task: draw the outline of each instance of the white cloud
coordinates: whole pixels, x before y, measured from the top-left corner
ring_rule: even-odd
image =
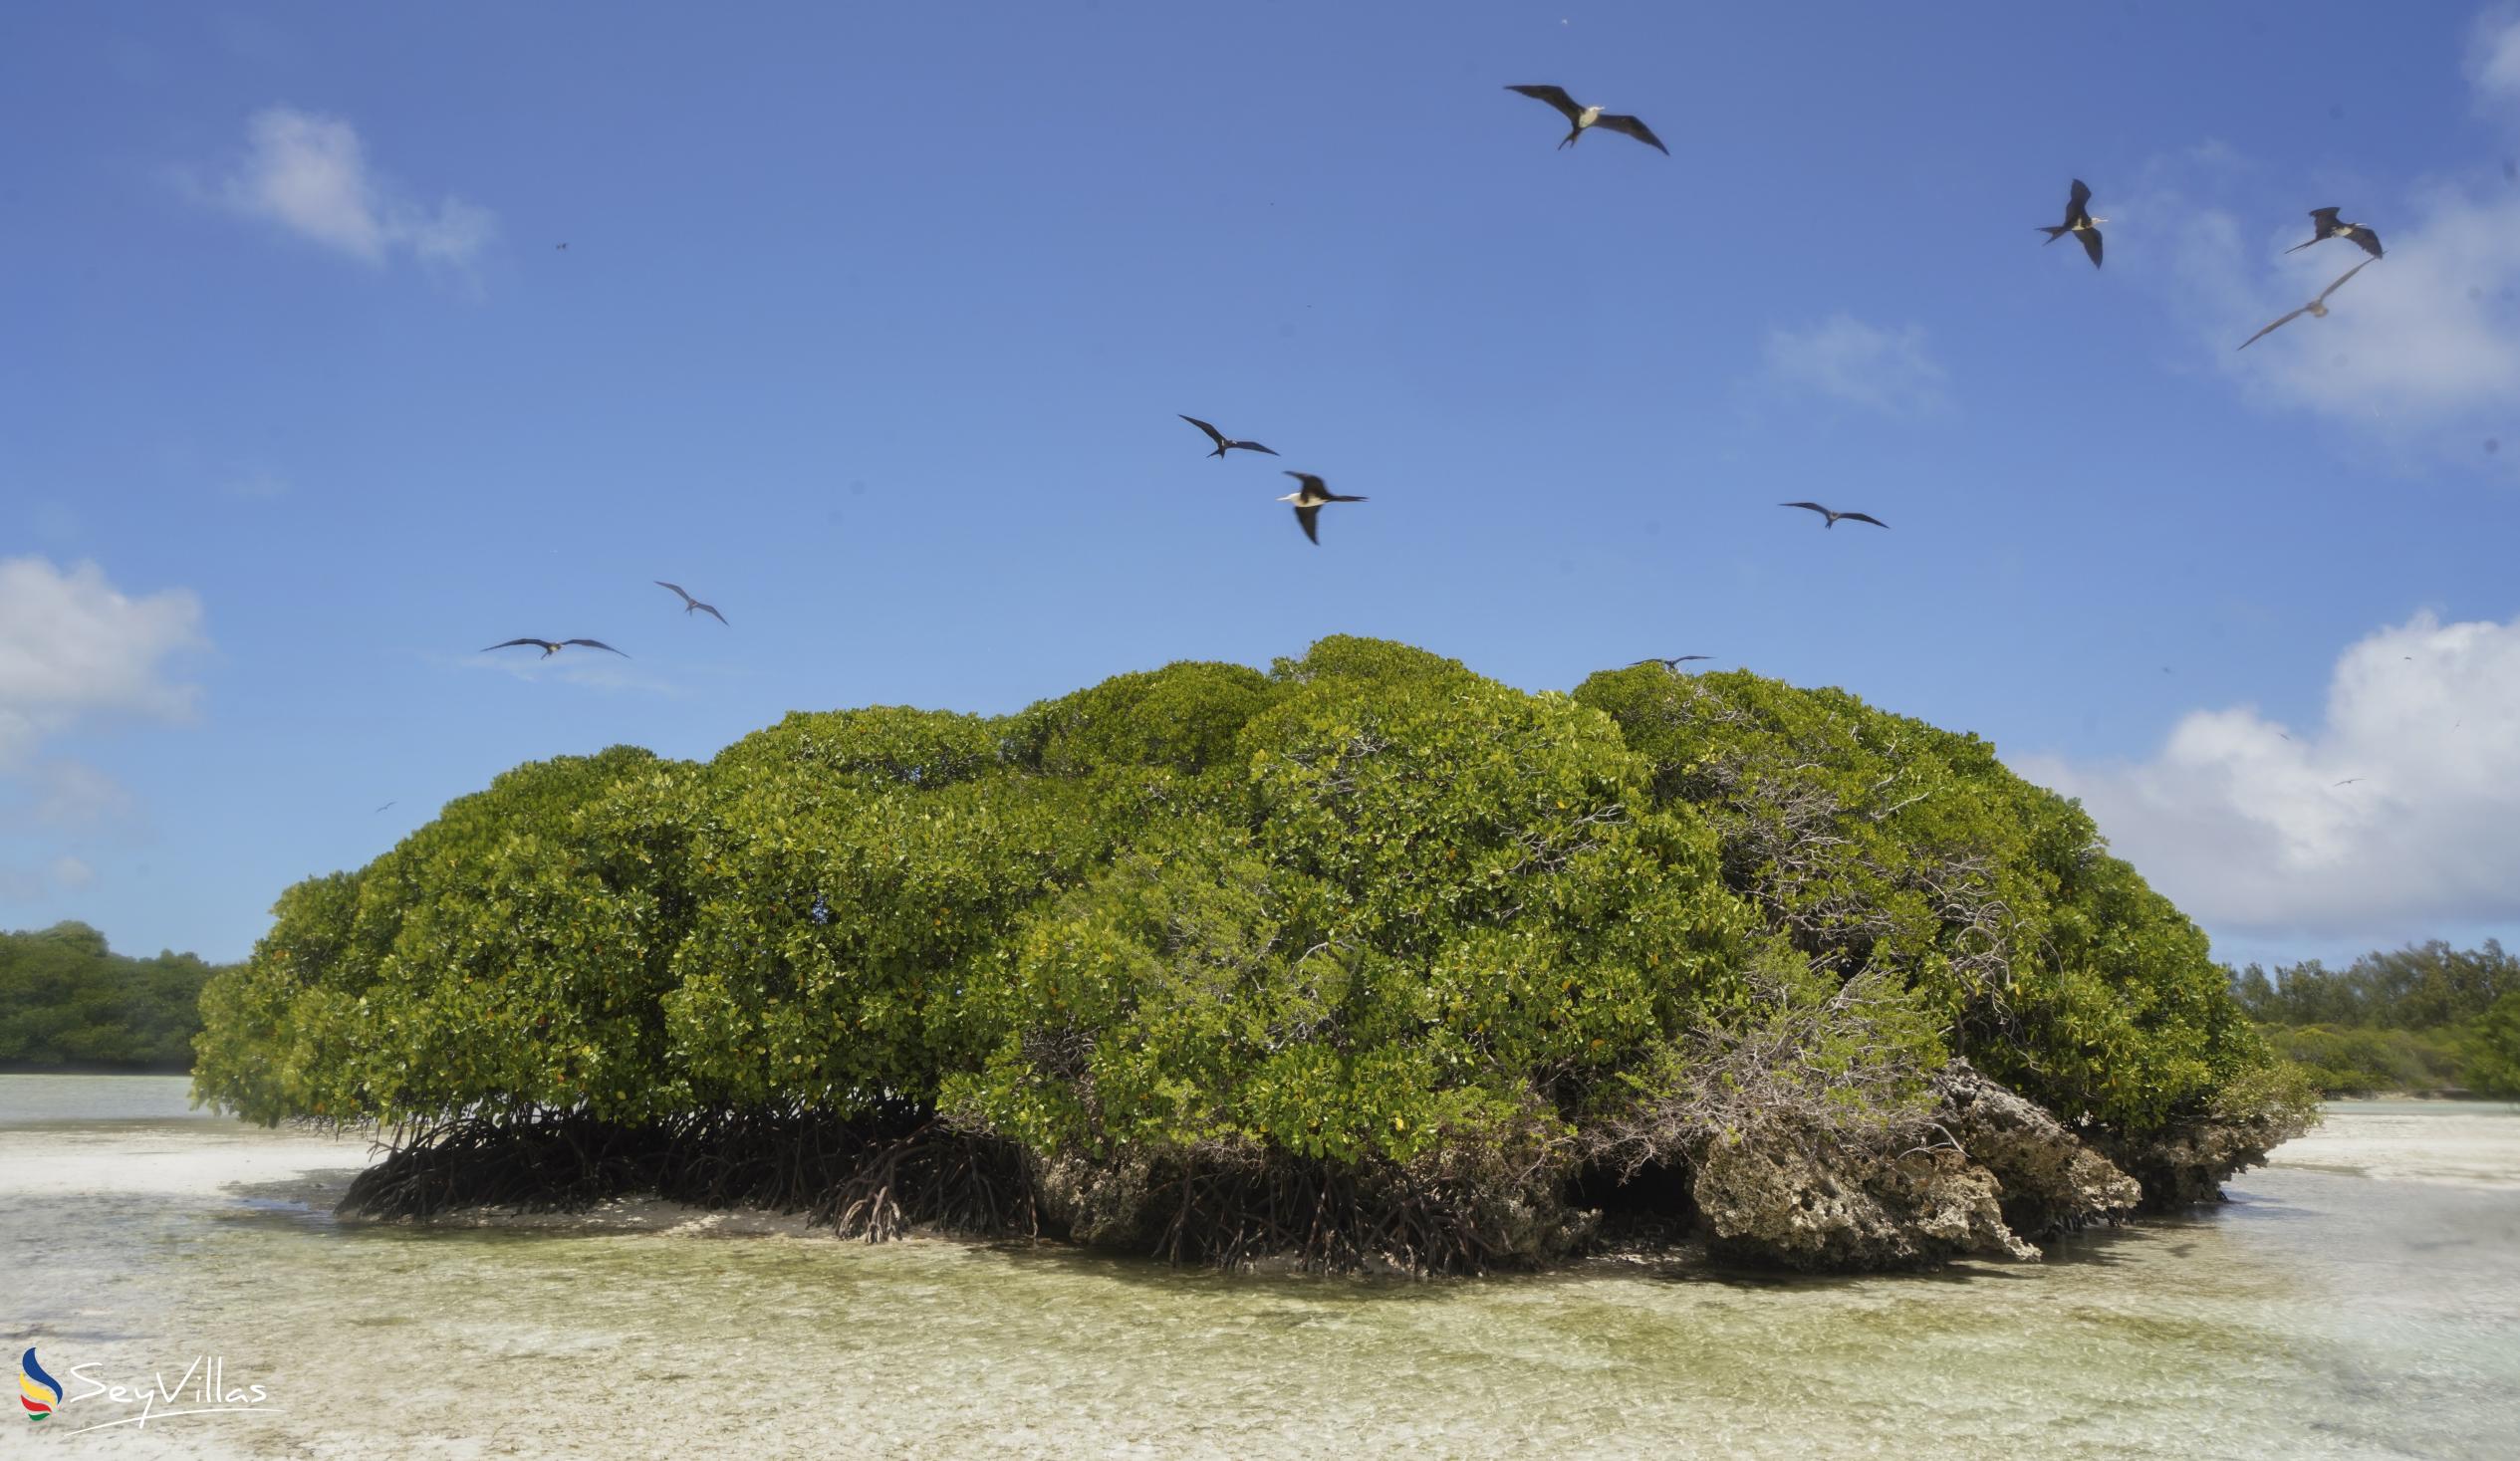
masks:
[[[1772,329],[1766,342],[1765,363],[1771,378],[1889,415],[1915,415],[1936,412],[1949,404],[1944,388],[1947,373],[1926,352],[1924,330],[1913,324],[1894,331],[1877,328],[1842,312],[1805,330]]]
[[[2374,633],[2345,651],[2334,668],[2322,727],[2294,729],[2266,720],[2247,707],[2192,712],[2178,723],[2156,756],[2137,764],[2078,765],[2048,756],[2015,759],[2022,775],[2082,799],[2115,850],[2190,915],[2220,931],[2407,936],[2446,924],[2520,918],[2520,619],[2441,624],[2428,612]]]
[[[360,137],[348,122],[275,106],[256,115],[249,122],[249,150],[242,163],[217,186],[216,196],[237,210],[274,221],[306,238],[375,266],[383,266],[395,250],[404,250],[427,266],[459,272],[468,268],[496,235],[496,216],[488,210],[448,194],[431,209],[411,199],[393,181],[369,169]]]
[[[190,715],[199,687],[168,680],[161,662],[178,651],[204,646],[199,600],[188,590],[172,589],[134,600],[114,587],[96,564],[83,562],[65,573],[44,558],[0,559],[0,771],[20,761],[43,740],[93,718],[125,716],[177,720]]]

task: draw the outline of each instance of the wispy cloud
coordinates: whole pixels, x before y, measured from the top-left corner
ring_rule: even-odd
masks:
[[[2520,124],[2520,6],[2506,5],[2479,16],[2471,37],[2467,67],[2480,110],[2500,112],[2504,120]]]
[[[2156,756],[2138,763],[2079,764],[2052,757],[2014,758],[2021,774],[2083,800],[2114,847],[2173,900],[2210,927],[2264,934],[2349,934],[2394,940],[2447,924],[2520,918],[2520,620],[2442,623],[2424,612],[2348,647],[2335,664],[2322,726],[2292,729],[2244,707],[2193,711],[2179,721]]]
[[[105,772],[80,760],[61,758],[38,764],[28,778],[34,795],[27,816],[35,826],[77,833],[93,832],[126,822],[136,813],[136,803],[130,791]]]
[[[192,713],[199,687],[170,679],[163,662],[180,651],[205,647],[200,602],[189,590],[172,589],[135,599],[115,588],[96,564],[86,561],[65,572],[43,557],[0,560],[0,773],[18,764],[45,739],[91,720],[126,716],[177,720]]]
[[[1886,331],[1841,312],[1804,330],[1772,329],[1765,344],[1765,365],[1771,380],[1888,415],[1912,417],[1947,409],[1946,370],[1928,355],[1923,328],[1913,325]]]
[[[97,875],[89,863],[76,856],[62,855],[40,865],[0,864],[0,904],[32,905],[46,902],[58,893],[76,891],[91,884]]]
[[[222,203],[241,212],[266,219],[320,245],[379,268],[400,252],[431,268],[465,275],[497,235],[497,220],[492,211],[449,194],[430,207],[414,200],[397,182],[370,168],[360,136],[349,122],[276,106],[255,115],[249,122],[247,154],[210,192]]]

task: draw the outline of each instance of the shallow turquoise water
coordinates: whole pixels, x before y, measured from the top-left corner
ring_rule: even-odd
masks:
[[[75,1426],[125,1414],[98,1396],[64,1407],[27,1455],[610,1456],[685,1451],[783,1456],[1461,1456],[2509,1457],[2520,1416],[2520,1109],[2394,1102],[2333,1106],[2329,1126],[2233,1184],[2235,1202],[2206,1215],[2083,1238],[2036,1265],[1968,1264],[1939,1276],[1815,1282],[1654,1267],[1444,1285],[1228,1277],[1064,1251],[920,1241],[873,1247],[638,1204],[558,1227],[429,1230],[338,1224],[325,1211],[368,1148],[184,1113],[180,1080],[0,1077],[0,1259],[11,1273],[0,1331],[99,1381],[175,1377],[194,1355],[222,1355],[228,1384],[262,1383],[280,1414],[207,1414],[69,1435]]]

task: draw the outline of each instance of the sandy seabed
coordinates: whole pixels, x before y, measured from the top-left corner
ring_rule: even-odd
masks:
[[[2212,1212],[2065,1242],[2041,1265],[1970,1263],[1927,1277],[1798,1279],[1653,1264],[1460,1284],[1225,1276],[1062,1248],[951,1242],[844,1243],[788,1217],[626,1200],[587,1214],[491,1217],[427,1226],[337,1222],[329,1208],[371,1152],[366,1140],[254,1128],[184,1110],[179,1080],[0,1077],[0,1257],[12,1275],[0,1335],[35,1344],[49,1369],[133,1385],[215,1355],[230,1387],[261,1382],[278,1413],[207,1414],[71,1432],[137,1412],[93,1395],[13,1437],[26,1456],[619,1457],[672,1452],[764,1456],[1487,1456],[2508,1457],[2520,1404],[2520,1108],[2403,1102],[2344,1103]]]

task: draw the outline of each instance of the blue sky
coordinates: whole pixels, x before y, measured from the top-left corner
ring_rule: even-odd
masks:
[[[1405,638],[1534,690],[1648,653],[1697,652],[1989,736],[2026,773],[2084,797],[2116,844],[2242,959],[2520,931],[2520,12],[2360,5],[2044,7],[1177,6],[18,7],[0,22],[0,927],[87,918],[126,948],[241,956],[287,882],[363,860],[508,765],[625,741],[698,758],[789,710],[890,702],[994,712],[1176,657],[1266,662],[1334,631]],[[2315,319],[2231,349],[2361,257],[2343,240],[2287,256],[2324,203],[2379,228],[2391,251]],[[1559,153],[1560,120],[1502,87],[1538,81],[1645,118],[1674,155],[1605,133]],[[2038,237],[2079,175],[2107,219],[2108,267]],[[1327,510],[1316,549],[1289,518],[1283,466],[1374,500]],[[629,660],[474,653],[517,634],[604,637]],[[1217,463],[1178,411],[1279,448]],[[1889,533],[1776,508],[1802,497],[1876,513]],[[686,618],[652,579],[682,582],[733,621]]]

